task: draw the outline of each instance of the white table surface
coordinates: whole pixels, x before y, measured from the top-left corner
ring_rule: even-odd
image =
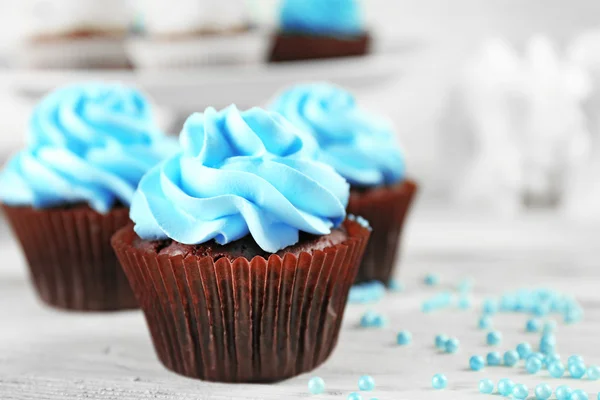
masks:
[[[556,217],[533,215],[507,221],[420,209],[413,215],[407,232],[401,278],[408,288],[404,293],[387,295],[384,301],[374,306],[349,305],[337,350],[324,365],[312,373],[274,385],[235,385],[213,384],[183,378],[166,371],[156,360],[141,312],[129,312],[104,315],[65,313],[49,310],[37,301],[27,279],[22,259],[13,240],[0,236],[0,352],[0,399],[34,400],[85,399],[153,400],[322,399],[343,399],[356,388],[359,375],[370,374],[376,379],[377,389],[363,398],[385,400],[456,399],[483,398],[477,389],[479,379],[508,377],[528,385],[532,393],[534,385],[543,381],[553,385],[566,384],[598,394],[600,382],[551,379],[546,371],[531,377],[522,368],[489,367],[479,372],[468,371],[468,358],[474,354],[484,355],[492,349],[485,345],[485,332],[476,329],[478,311],[483,298],[521,287],[546,286],[575,295],[585,309],[584,322],[571,326],[558,325],[558,349],[563,357],[579,352],[591,363],[600,364],[600,248],[598,244],[600,227],[575,226]],[[474,277],[474,309],[463,311],[452,309],[426,314],[420,312],[421,301],[467,276]],[[494,318],[494,326],[505,335],[499,350],[504,351],[522,341],[538,342],[538,335],[524,333],[526,316],[522,314],[503,314]],[[357,326],[360,315],[368,308],[383,312],[390,320],[389,328],[368,331]],[[457,355],[438,354],[433,347],[434,336],[442,332],[460,338],[461,346]],[[310,396],[307,391],[307,381],[311,375],[323,376],[327,385],[326,395]],[[395,335],[401,328],[413,332],[414,342],[408,348],[394,345]],[[445,373],[450,381],[446,391],[431,390],[431,377],[436,373]],[[421,284],[423,274],[437,272],[443,280],[439,288],[428,288]]]

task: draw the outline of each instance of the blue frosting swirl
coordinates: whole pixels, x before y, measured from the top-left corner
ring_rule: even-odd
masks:
[[[314,136],[322,149],[322,161],[330,165],[353,185],[360,186],[373,186],[393,184],[402,180],[405,174],[405,166],[404,157],[391,126],[385,119],[367,113],[358,107],[354,98],[351,94],[336,86],[324,83],[297,85],[282,93],[271,105],[271,109],[280,113],[295,125]]]
[[[89,83],[63,87],[45,97],[33,112],[28,137],[28,148],[15,156],[9,161],[0,175],[0,199],[6,204],[14,206],[30,206],[41,208],[84,202],[100,213],[107,213],[117,201],[129,206],[136,187],[144,173],[163,159],[179,150],[176,141],[163,135],[153,121],[151,109],[146,99],[137,90],[118,84]]]
[[[140,237],[147,240],[170,238],[180,243],[193,245],[213,240],[220,244],[227,244],[250,234],[263,250],[273,253],[297,242],[301,231],[319,235],[327,234],[344,220],[350,185],[327,164],[316,161],[318,146],[309,135],[302,136],[295,127],[278,114],[255,108],[241,112],[233,105],[221,111],[209,108],[188,118],[179,137],[184,151],[152,169],[141,181],[133,200],[130,215],[135,224],[135,230]]]
[[[281,23],[283,31],[328,35],[356,35],[361,33],[363,29],[363,24],[361,16],[361,10],[357,0],[285,0],[281,10]]]

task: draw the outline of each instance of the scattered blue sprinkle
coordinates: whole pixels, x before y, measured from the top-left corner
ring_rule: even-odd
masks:
[[[384,298],[385,294],[385,286],[381,282],[377,281],[363,283],[352,286],[352,287],[349,293],[348,302],[352,304],[362,304],[375,303],[379,301]]]
[[[541,330],[545,333],[551,333],[555,331],[556,329],[557,324],[556,321],[552,320],[551,320],[544,322],[543,330]]]
[[[358,386],[361,391],[372,391],[375,387],[375,383],[374,379],[370,376],[369,375],[365,375],[360,377],[358,382]]]
[[[546,400],[550,398],[552,394],[552,389],[549,385],[545,383],[542,383],[537,385],[535,389],[535,393],[536,399],[541,400]]]
[[[541,328],[541,322],[539,319],[533,318],[534,319],[529,319],[526,324],[526,331],[529,332],[539,332]]]
[[[586,373],[586,367],[584,363],[578,362],[576,362],[569,365],[568,364],[568,369],[571,376],[572,377],[576,379],[581,379]]]
[[[483,310],[484,314],[491,315],[496,314],[498,311],[498,303],[493,299],[486,299],[483,304]]]
[[[323,379],[319,377],[312,377],[308,382],[308,389],[311,394],[316,395],[324,393],[325,389],[325,383]]]
[[[516,349],[521,359],[525,359],[531,354],[532,350],[531,345],[528,343],[524,342],[519,344]]]
[[[502,396],[507,397],[511,395],[515,386],[515,383],[511,380],[507,378],[502,378],[498,383],[498,391]]]
[[[479,371],[483,369],[485,366],[485,361],[483,357],[479,356],[475,355],[477,356],[472,356],[469,361],[469,365],[472,371]]]
[[[402,331],[397,334],[397,344],[400,345],[407,345],[411,343],[412,341],[412,334],[408,331]]]
[[[527,398],[529,391],[526,385],[522,384],[517,384],[516,386],[515,384],[513,391],[513,395],[515,399],[523,400]]]
[[[500,344],[502,340],[502,334],[497,331],[493,331],[488,333],[486,337],[486,341],[488,345],[493,346]]]
[[[465,310],[471,308],[472,303],[471,298],[467,295],[464,294],[460,296],[458,302],[458,308],[461,309]]]
[[[435,338],[435,344],[436,348],[441,350],[445,350],[445,345],[449,338],[446,335],[442,334],[438,334]]]
[[[484,379],[480,381],[479,386],[479,392],[483,394],[489,394],[493,393],[494,389],[494,382],[489,379]]]
[[[547,367],[553,363],[559,361],[561,361],[561,356],[555,353],[551,353],[553,354],[549,354],[544,357],[544,365]]]
[[[434,274],[427,274],[424,279],[424,283],[429,286],[434,286],[438,285],[440,280],[438,275]]]
[[[421,308],[423,312],[430,312],[449,307],[452,301],[452,294],[449,292],[442,292],[424,301]]]
[[[555,378],[562,378],[565,372],[565,366],[559,361],[555,361],[548,366],[548,370],[551,376]]]
[[[348,394],[347,400],[363,400],[363,399],[362,395],[356,392],[355,392]]]
[[[373,311],[368,311],[361,317],[360,324],[361,327],[370,328],[380,328],[386,326],[387,322],[386,318],[382,315]]]
[[[447,387],[447,379],[445,375],[441,374],[437,374],[433,376],[432,381],[432,387],[435,389],[443,389]]]
[[[520,358],[518,352],[515,350],[510,350],[505,352],[503,357],[504,363],[504,365],[511,367],[515,366],[518,362]]]
[[[489,352],[486,357],[487,365],[490,366],[499,366],[501,363],[501,356],[499,352]]]
[[[487,329],[491,327],[492,322],[491,318],[487,315],[484,315],[479,319],[478,324],[479,329]]]
[[[565,385],[562,385],[557,387],[555,393],[557,400],[571,400],[572,390],[569,386]]]
[[[446,353],[455,353],[458,351],[460,344],[459,340],[456,338],[449,338],[445,343],[444,349]]]
[[[570,400],[589,400],[589,398],[588,394],[584,390],[578,389],[576,390],[574,390],[572,394]]]
[[[568,359],[567,364],[570,365],[574,363],[584,363],[584,358],[579,355],[571,355]]]
[[[587,370],[586,374],[588,379],[593,381],[598,380],[600,379],[600,367],[598,366],[590,366]]]
[[[525,367],[528,373],[532,374],[536,374],[537,373],[541,370],[542,366],[542,362],[537,357],[533,356],[528,358],[526,362]]]
[[[388,289],[393,292],[400,293],[398,292],[402,292],[405,290],[405,286],[401,281],[394,279],[392,279],[388,284]]]

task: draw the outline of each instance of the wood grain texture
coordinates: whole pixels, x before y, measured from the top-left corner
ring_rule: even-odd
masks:
[[[575,326],[558,326],[558,350],[564,356],[579,352],[591,363],[600,364],[600,271],[598,267],[600,227],[574,226],[555,217],[532,215],[513,221],[501,221],[465,215],[418,210],[406,232],[404,260],[400,276],[408,288],[403,294],[387,294],[385,301],[373,306],[350,305],[337,349],[329,361],[313,373],[273,385],[233,385],[211,384],[179,377],[165,370],[157,361],[141,313],[93,314],[63,313],[46,308],[36,300],[24,272],[23,260],[12,237],[0,239],[0,358],[0,400],[52,400],[75,399],[104,400],[216,400],[345,399],[348,393],[355,390],[360,374],[371,374],[378,386],[366,399],[376,397],[381,400],[458,399],[482,398],[477,389],[478,381],[486,376],[494,380],[507,376],[532,388],[542,380],[552,385],[567,384],[595,393],[600,389],[598,382],[553,379],[545,372],[530,377],[523,369],[487,368],[479,373],[467,370],[469,356],[491,351],[485,344],[485,333],[476,329],[477,311],[484,297],[499,295],[504,291],[526,286],[545,286],[574,294],[585,308],[585,321]],[[418,311],[422,301],[442,288],[451,287],[466,275],[474,278],[474,309],[468,311],[448,310],[426,315]],[[504,341],[497,349],[502,351],[524,340],[537,341],[537,336],[524,332],[525,314],[502,314],[494,319],[494,327],[504,333]],[[357,327],[360,316],[368,307],[380,311],[390,319],[389,327],[379,330],[365,330]],[[461,342],[460,352],[453,355],[438,354],[433,347],[434,336],[441,332],[458,337]],[[325,378],[328,393],[310,397],[306,388],[308,378],[314,374]],[[414,344],[403,348],[394,345],[395,335],[400,328],[413,332]],[[431,389],[431,376],[436,373],[445,373],[449,380],[448,390],[436,392]],[[427,288],[420,283],[424,274],[430,272],[439,273],[443,281],[439,289]]]

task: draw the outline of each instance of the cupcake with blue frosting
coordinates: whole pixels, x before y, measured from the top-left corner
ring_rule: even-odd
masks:
[[[0,202],[25,253],[38,294],[46,303],[60,308],[79,310],[113,310],[136,307],[136,301],[110,245],[110,239],[114,232],[128,223],[128,209],[139,181],[148,170],[178,149],[177,143],[163,135],[154,122],[150,105],[145,97],[135,89],[116,84],[87,83],[64,87],[52,92],[37,105],[30,120],[27,148],[12,157],[0,173]]]
[[[271,61],[276,62],[331,58],[364,55],[369,51],[370,37],[365,29],[362,11],[358,0],[284,0],[280,11],[280,27],[275,39],[271,54]]]
[[[335,347],[349,290],[354,280],[371,230],[363,219],[345,216],[350,186],[334,169],[318,160],[319,148],[310,136],[304,135],[280,115],[257,108],[241,111],[232,106],[220,111],[210,108],[189,117],[180,135],[182,151],[149,171],[142,179],[133,199],[131,210],[133,225],[122,229],[113,238],[113,245],[145,314],[159,360],[169,369],[189,377],[222,382],[274,382],[307,372],[325,361]]]
[[[377,280],[385,283],[389,282],[394,270],[403,224],[416,190],[416,184],[406,177],[405,157],[391,125],[387,120],[367,112],[358,106],[353,95],[339,87],[326,83],[297,85],[283,92],[271,105],[271,109],[281,114],[302,131],[317,141],[322,150],[320,159],[332,167],[350,183],[352,189],[347,212],[365,217],[373,228],[372,239],[367,249],[356,282]]]

